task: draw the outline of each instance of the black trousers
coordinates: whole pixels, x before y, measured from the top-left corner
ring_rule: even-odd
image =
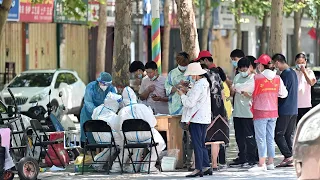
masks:
[[[311,108],[298,108],[298,112],[297,123],[296,123],[297,125],[300,120]]]
[[[192,165],[193,146],[192,145],[191,136],[189,131],[184,131],[183,134],[183,161],[185,165],[190,166]]]
[[[293,140],[296,128],[296,125],[297,115],[281,115],[277,120],[276,124],[275,133],[275,141],[281,152],[284,157],[287,158],[292,157],[292,150]]]
[[[239,151],[239,155],[238,153],[240,163],[241,162],[256,162],[258,158],[256,140],[255,142],[254,130],[253,119],[251,118],[240,118],[234,117],[233,120],[234,122],[235,136]]]

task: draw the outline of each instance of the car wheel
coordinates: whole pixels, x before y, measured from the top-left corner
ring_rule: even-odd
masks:
[[[59,106],[59,104],[57,100],[55,99],[54,98],[51,102],[52,111],[55,112],[56,110]]]

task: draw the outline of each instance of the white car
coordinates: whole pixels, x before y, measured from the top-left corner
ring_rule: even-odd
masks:
[[[5,88],[2,90],[0,95],[2,100],[6,106],[11,105],[15,105],[7,89],[10,88],[16,100],[17,105],[19,110],[23,113],[28,112],[31,107],[38,105],[46,110],[48,104],[50,100],[54,108],[58,107],[62,102],[67,109],[69,114],[73,114],[78,117],[79,117],[86,86],[75,71],[70,70],[58,69],[52,70],[31,70],[25,71],[20,74],[13,79],[9,84],[5,85]],[[58,95],[61,90],[63,92],[63,96],[61,99]],[[49,92],[51,89],[51,94],[49,97]]]

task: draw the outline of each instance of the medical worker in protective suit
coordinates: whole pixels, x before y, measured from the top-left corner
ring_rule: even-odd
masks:
[[[157,123],[156,118],[154,117],[152,109],[143,104],[137,103],[137,98],[134,92],[130,87],[126,87],[122,92],[123,100],[124,107],[120,110],[118,114],[121,122],[121,126],[124,121],[128,119],[142,119],[149,123],[152,129],[152,132],[156,143],[160,144],[156,147],[159,155],[166,147],[164,140],[158,131],[154,128]],[[139,142],[150,142],[151,134],[148,132],[129,132],[125,134],[129,143],[132,142],[134,143]],[[133,154],[132,159],[137,161],[141,160],[142,152],[143,154],[143,149],[133,149]],[[148,164],[140,165],[136,163],[135,168],[136,171],[144,172],[148,172]],[[133,169],[132,164],[128,164],[124,167],[124,171],[129,172],[134,172]],[[153,161],[157,161],[157,156],[155,150],[152,150],[151,159]],[[129,162],[128,150],[125,150],[124,155],[124,162]],[[150,171],[157,171],[157,169],[154,162],[151,163]],[[119,170],[119,163],[114,163],[112,170]],[[145,160],[149,160],[150,156],[150,152],[144,159]],[[121,153],[122,155],[123,148],[121,148]]]
[[[116,113],[118,112],[120,104],[122,101],[122,96],[116,94],[112,92],[109,92],[106,97],[103,104],[94,109],[92,117],[93,120],[102,120],[108,123],[108,124],[111,128],[112,129],[115,142],[117,145],[121,145],[123,142],[122,134],[120,131],[121,126],[120,125],[120,119],[118,115]],[[93,133],[94,140],[98,143],[111,143],[111,134],[109,133]],[[94,157],[95,162],[96,161],[100,161],[104,162],[110,158],[110,150],[111,149],[107,148],[101,152]],[[93,164],[93,167],[98,171],[104,171],[103,166],[105,165],[103,164]],[[116,151],[116,149],[112,147],[111,152],[112,156]]]
[[[81,142],[84,143],[85,141],[85,137],[83,128],[83,124],[87,121],[91,119],[94,109],[104,103],[104,100],[106,96],[109,92],[113,92],[116,93],[116,88],[112,86],[112,78],[110,74],[105,72],[102,72],[98,78],[97,79],[97,80],[92,82],[87,85],[84,98],[84,103],[80,116],[81,137]],[[88,139],[89,137],[90,142],[94,142],[93,139],[94,141],[92,134],[88,134]]]

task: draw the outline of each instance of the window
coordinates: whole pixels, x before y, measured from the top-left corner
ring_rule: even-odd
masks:
[[[76,83],[78,80],[74,75],[70,73],[66,73],[67,75],[68,84],[70,85]]]
[[[60,84],[63,83],[67,83],[67,73],[59,73],[56,80],[55,87],[55,88],[59,88]]]
[[[12,83],[10,83],[8,87],[14,88],[17,87],[46,87],[50,86],[53,77],[53,73],[22,73],[22,74],[18,76],[14,79]]]
[[[59,88],[59,87],[61,83],[67,83],[69,85],[73,84],[79,80],[72,74],[70,73],[60,73],[57,78],[55,86],[55,88]]]
[[[2,102],[1,100],[0,102],[0,113],[2,114],[7,113],[7,108],[6,107]]]

